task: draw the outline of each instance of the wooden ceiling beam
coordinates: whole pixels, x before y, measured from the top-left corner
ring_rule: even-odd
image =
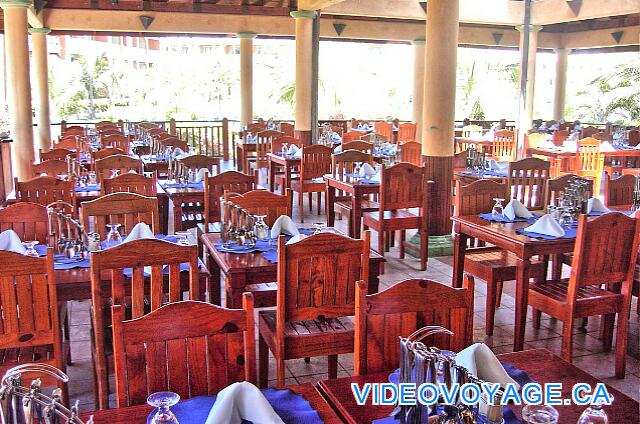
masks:
[[[324,9],[331,6],[344,2],[346,0],[298,0],[298,10],[315,10]]]
[[[625,15],[632,15],[640,13],[640,2],[636,0],[539,0],[532,3],[532,12],[531,19],[533,24],[540,25],[546,25],[559,23],[601,18]],[[575,2],[580,1],[580,6],[577,15],[571,7],[571,1]]]

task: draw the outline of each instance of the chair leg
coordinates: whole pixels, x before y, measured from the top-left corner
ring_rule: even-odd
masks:
[[[540,310],[534,309],[532,311],[533,322],[532,322],[534,329],[539,329],[540,327],[541,316],[542,312]]]
[[[551,276],[552,280],[557,280],[561,279],[563,265],[561,261],[560,260],[559,255],[553,255],[552,260],[552,265],[551,270],[552,274]]]
[[[427,267],[428,259],[428,244],[429,238],[426,229],[420,229],[421,237],[420,253],[421,267],[421,271],[426,271]]]
[[[602,333],[603,352],[609,352],[611,351],[615,320],[615,314],[607,314],[603,316]]]
[[[406,232],[405,230],[401,230],[400,233],[400,237],[399,250],[400,250],[399,254],[401,259],[404,259],[405,257],[405,248],[404,244],[406,237]]]
[[[313,201],[312,192],[310,192],[308,193],[309,207],[309,212],[313,212]]]
[[[624,378],[625,374],[626,358],[627,345],[628,321],[626,318],[630,305],[627,304],[619,314],[618,324],[616,334],[616,359],[615,374],[617,378]]]
[[[381,229],[378,233],[378,252],[380,255],[384,257],[385,251],[385,231]]]
[[[574,321],[572,317],[571,317],[563,321],[563,337],[562,342],[561,353],[561,357],[568,362],[572,363],[573,337],[573,323]]]
[[[329,379],[333,379],[337,378],[338,362],[338,355],[329,355],[328,358],[328,375]]]
[[[501,306],[501,301],[503,289],[503,281],[498,281],[497,284],[495,294],[496,298],[496,302],[495,303],[497,308]]]
[[[485,332],[487,336],[493,336],[494,326],[495,320],[496,298],[496,290],[498,282],[488,279],[487,282],[486,307],[485,316]]]
[[[301,223],[305,222],[304,221],[304,211],[303,207],[304,199],[304,194],[301,190],[299,193],[298,199],[299,205],[299,211]]]
[[[320,215],[321,213],[321,192],[317,192],[317,214]]]
[[[285,361],[282,359],[276,358],[276,371],[277,375],[276,382],[276,387],[279,388],[283,388],[285,385]]]
[[[258,382],[258,386],[261,388],[266,388],[268,381],[268,363],[269,349],[261,334],[259,335],[258,346],[259,367]]]

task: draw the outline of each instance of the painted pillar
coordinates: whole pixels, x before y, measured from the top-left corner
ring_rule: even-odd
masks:
[[[413,94],[413,120],[416,124],[416,141],[420,142],[422,134],[423,105],[424,101],[425,69],[425,40],[421,39],[413,40],[414,50],[414,71]]]
[[[49,93],[48,62],[47,39],[47,35],[52,31],[48,28],[30,28],[32,42],[33,56],[33,61],[35,73],[35,84],[37,88],[37,97],[36,112],[38,129],[37,142],[37,147],[44,152],[49,151],[51,144],[50,100]]]
[[[553,119],[557,121],[564,119],[564,115],[566,92],[567,69],[568,63],[568,56],[571,50],[562,48],[556,50],[556,68],[555,83],[554,104]]]
[[[316,12],[307,10],[291,11],[291,15],[295,20],[296,62],[295,101],[295,136],[300,139],[303,144],[307,145],[311,144],[312,106],[312,87],[313,71],[312,73],[313,61],[312,59],[313,53],[312,45],[313,41],[313,23]]]
[[[11,126],[11,133],[14,141],[11,145],[12,167],[13,176],[22,181],[31,178],[31,165],[34,159],[34,145],[29,64],[27,8],[32,5],[31,1],[25,0],[0,0],[0,5],[4,13],[4,21],[7,93]]]
[[[242,127],[253,122],[253,40],[257,34],[245,32],[246,33],[238,33],[237,36],[240,40],[240,79],[241,105],[240,122]]]
[[[536,57],[538,41],[538,35],[543,26],[536,25],[529,25],[529,44],[528,52],[524,52],[524,35],[525,37],[524,25],[515,26],[520,33],[520,60],[519,73],[523,74],[523,66],[525,59],[527,62],[526,81],[524,95],[524,99],[520,98],[518,104],[522,104],[524,100],[524,113],[519,116],[518,123],[518,157],[524,157],[524,141],[525,135],[532,125],[534,109]],[[524,94],[520,86],[518,90],[520,97]],[[524,80],[520,77],[520,84]]]
[[[429,230],[431,235],[443,235],[451,233],[452,191],[456,85],[456,72],[459,24],[459,0],[428,0],[427,11],[426,35],[424,92],[422,140],[422,153],[428,179],[435,182],[431,190],[429,218]]]

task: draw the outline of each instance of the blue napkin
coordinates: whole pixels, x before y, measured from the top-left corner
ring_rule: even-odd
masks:
[[[318,413],[303,396],[299,395],[288,389],[280,390],[269,388],[261,391],[274,410],[286,424],[322,424],[323,422]],[[216,396],[200,396],[182,401],[171,407],[171,409],[180,424],[201,424],[205,423],[211,409],[216,400]],[[154,410],[149,415],[147,419],[147,424],[151,423],[156,411]],[[248,424],[249,421],[242,421]]]
[[[171,188],[192,188],[197,189],[204,190],[204,184],[201,180],[200,182],[192,182],[184,184],[180,183],[176,183],[162,182],[161,185],[164,189]]]
[[[262,252],[264,259],[274,264],[278,262],[277,241],[270,243],[273,239],[268,239],[266,240],[257,240],[255,246],[249,247],[243,246],[240,248],[234,247],[238,245],[233,244],[228,248],[223,247],[221,241],[218,241],[214,246],[218,251],[228,253],[242,254],[258,252]],[[311,235],[316,231],[312,229],[299,228],[299,233],[306,235]],[[291,240],[292,236],[285,235],[285,241]]]
[[[88,185],[84,187],[79,186],[75,186],[75,192],[85,192],[100,191],[101,188],[100,185],[95,184],[97,185]]]
[[[461,174],[465,175],[486,176],[506,177],[507,176],[507,172],[503,171],[491,170],[482,170],[478,171],[462,171]]]
[[[511,220],[507,217],[503,215],[495,215],[491,213],[485,213],[478,215],[483,219],[494,222],[510,223],[519,222],[527,222],[533,224],[539,217],[535,215],[531,218],[523,218],[517,217]]]

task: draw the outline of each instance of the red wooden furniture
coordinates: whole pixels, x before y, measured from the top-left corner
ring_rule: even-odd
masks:
[[[94,161],[96,160],[105,158],[109,156],[116,155],[128,155],[126,154],[128,153],[121,149],[114,147],[108,147],[92,152],[93,159]]]
[[[325,190],[325,181],[322,179],[323,175],[331,173],[332,148],[327,146],[320,145],[302,146],[302,157],[300,167],[300,177],[291,181],[291,190],[298,193],[298,204],[301,223],[304,222],[304,194],[309,193],[309,210],[312,211],[312,193],[317,193],[317,206],[318,214],[320,214],[321,202],[321,195]]]
[[[22,241],[37,241],[41,244],[47,245],[49,242],[49,224],[47,211],[46,207],[38,204],[27,202],[13,203],[4,208],[0,209],[0,232],[10,229],[14,230],[18,235]]]
[[[111,177],[111,170],[119,170],[120,174],[124,174],[132,171],[141,174],[143,169],[141,160],[129,156],[117,154],[100,159],[94,161],[94,167],[97,177],[100,182],[104,179]]]
[[[613,212],[589,220],[585,214],[580,216],[570,279],[566,280],[554,280],[531,284],[528,291],[529,305],[535,310],[533,323],[535,328],[539,328],[541,311],[563,322],[561,357],[571,363],[573,355],[573,328],[575,319],[602,314],[604,322],[603,342],[605,351],[610,350],[615,319],[615,314],[619,314],[616,336],[616,356],[615,375],[619,378],[624,378],[628,324],[628,319],[631,297],[631,287],[640,238],[640,220],[629,217],[621,213]],[[607,284],[606,288],[602,288],[603,283]]]
[[[416,131],[417,127],[415,123],[401,123],[398,128],[397,142],[400,143],[408,141],[416,141]]]
[[[516,144],[514,132],[507,130],[500,130],[495,132],[493,142],[491,146],[491,155],[495,160],[509,162],[515,160],[516,156]]]
[[[547,206],[551,204],[555,204],[556,199],[560,197],[564,191],[568,188],[570,180],[576,179],[576,178],[583,182],[587,182],[589,185],[590,194],[593,195],[593,180],[581,177],[571,174],[567,174],[551,179],[547,180],[546,188],[545,192],[546,196],[546,199],[544,203]]]
[[[624,206],[631,205],[633,200],[633,194],[635,183],[635,176],[631,175],[623,175],[617,178],[613,179],[607,174],[605,178],[604,204],[609,207],[618,206]]]
[[[381,137],[388,141],[393,141],[393,132],[392,127],[393,127],[392,123],[388,122],[379,122],[379,121],[374,123],[374,131],[376,135]]]
[[[514,162],[510,162],[507,175],[511,198],[520,200],[528,209],[540,210],[545,207],[544,201],[546,200],[545,192],[546,188],[546,180],[550,178],[550,163],[545,160],[537,158],[526,158]]]
[[[252,296],[245,293],[243,310],[227,309],[218,306],[196,301],[187,301],[167,304],[139,318],[125,321],[123,305],[113,305],[113,333],[117,402],[118,407],[143,404],[151,393],[162,391],[171,391],[179,394],[182,400],[201,395],[214,395],[232,383],[245,380],[255,384],[255,344]]]
[[[361,140],[352,140],[354,141],[342,142],[342,151],[345,152],[348,150],[355,150],[367,153],[372,155],[374,148],[374,144],[370,142]]]
[[[629,146],[637,146],[640,142],[640,130],[636,129],[632,129],[634,130],[629,130],[628,135]]]
[[[41,176],[22,182],[15,179],[15,188],[17,201],[22,202],[30,202],[39,204],[45,206],[55,201],[60,200],[68,203],[74,205],[74,209],[67,212],[75,214],[75,206],[76,202],[75,187],[75,183],[73,180],[67,181],[63,181],[52,176]]]
[[[601,141],[591,137],[587,137],[578,141],[578,151],[574,158],[573,168],[570,172],[580,176],[594,180],[594,195],[598,196],[600,193],[602,174],[604,170],[604,164],[605,156],[600,150]]]
[[[270,130],[259,131],[256,135],[255,148],[255,156],[245,156],[246,163],[247,167],[243,169],[250,169],[252,163],[257,169],[266,167],[268,162],[267,153],[271,152],[271,146],[272,140],[282,137],[284,134],[278,131]]]
[[[431,280],[411,279],[401,281],[379,293],[367,295],[366,285],[359,281],[356,290],[356,307],[354,374],[361,375],[383,371],[392,371],[397,369],[400,361],[399,346],[399,338],[408,336],[418,329],[428,325],[439,325],[453,332],[454,336],[439,334],[424,340],[424,344],[458,352],[472,343],[473,333],[474,289],[472,279],[467,279],[464,288],[454,288]]]
[[[355,140],[360,140],[365,134],[365,133],[358,131],[346,131],[342,136],[342,143],[345,144]]]
[[[485,330],[488,337],[493,335],[495,315],[495,308],[499,306],[502,293],[503,281],[516,280],[517,262],[517,256],[494,246],[488,247],[480,240],[469,238],[467,245],[467,252],[464,258],[464,271],[487,282],[487,289],[485,315]],[[508,192],[508,186],[504,183],[500,183],[490,180],[481,179],[462,186],[458,180],[457,192],[454,216],[467,216],[478,215],[482,213],[490,213],[495,203],[493,199],[498,198],[505,199]],[[543,278],[546,269],[545,264],[536,260],[532,260],[530,273],[532,278]]]
[[[282,122],[281,124],[280,122],[280,131],[286,136],[290,137],[294,137],[294,124]]]
[[[108,358],[110,351],[109,332],[111,305],[126,305],[127,319],[136,319],[151,311],[158,309],[165,303],[171,303],[181,301],[184,291],[189,291],[189,300],[199,300],[199,280],[197,260],[197,245],[183,246],[156,239],[141,239],[128,242],[100,251],[91,253],[90,259],[93,337],[92,341],[94,345],[92,351],[96,375],[97,391],[97,402],[100,409],[108,408],[109,385],[108,380]],[[181,263],[189,263],[188,285],[183,284],[180,268]],[[130,269],[131,277],[125,279],[124,269]],[[164,267],[168,268],[168,275],[163,275]],[[151,267],[146,270],[151,276],[145,276],[145,267]],[[110,287],[103,284],[105,280],[109,281]],[[160,333],[168,331],[164,329]]]
[[[55,159],[49,159],[39,163],[34,163],[32,166],[32,171],[34,176],[45,175],[56,177],[59,175],[67,175],[68,166],[65,160]]]
[[[195,155],[191,155],[183,158],[176,161],[177,167],[177,174],[187,176],[189,170],[190,170],[196,173],[203,168],[208,170],[210,175],[219,174],[221,170],[220,165],[220,157],[214,157],[199,154]],[[216,170],[214,173],[214,167]]]
[[[404,258],[406,229],[418,229],[421,241],[420,252],[421,270],[426,270],[428,255],[427,202],[431,183],[426,180],[425,168],[402,162],[387,168],[383,166],[381,170],[381,181],[378,211],[363,213],[363,226],[365,230],[370,228],[378,233],[378,253],[384,256],[385,248],[385,240],[388,232],[400,231],[400,258]],[[418,214],[411,212],[409,208],[418,208]]]
[[[105,238],[107,233],[106,224],[122,224],[120,232],[127,235],[137,223],[143,222],[147,223],[151,228],[154,233],[159,233],[160,226],[159,222],[158,201],[156,197],[148,197],[133,193],[117,192],[103,196],[91,201],[86,201],[81,204],[81,215],[84,228],[88,231],[97,232],[101,237],[101,241]]]
[[[421,154],[422,146],[419,142],[409,141],[401,144],[399,148],[400,150],[400,157],[402,162],[410,163],[417,166],[421,166],[422,156]]]
[[[355,294],[356,280],[368,280],[369,258],[369,233],[365,232],[363,240],[352,239],[338,234],[322,233],[308,237],[296,243],[286,245],[284,235],[278,239],[278,276],[277,307],[275,311],[260,311],[258,316],[259,326],[259,385],[264,388],[268,379],[268,352],[272,352],[276,361],[277,387],[283,387],[285,379],[285,360],[318,356],[328,356],[328,378],[337,378],[337,354],[354,352],[354,329],[352,317],[355,310]]]
[[[72,150],[63,148],[55,148],[45,152],[40,150],[39,155],[40,161],[45,161],[50,159],[54,159],[65,160],[68,155],[76,156],[76,152]]]
[[[104,194],[109,194],[119,192],[127,192],[154,197],[157,195],[157,186],[155,177],[146,177],[143,175],[135,173],[126,173],[113,178],[107,178],[102,181],[103,191]]]
[[[125,154],[128,154],[130,150],[130,141],[129,137],[123,135],[117,130],[116,133],[111,135],[103,135],[101,140],[102,146],[106,147],[117,148],[125,152]]]
[[[226,192],[242,194],[255,189],[257,185],[257,176],[244,174],[236,171],[227,171],[215,176],[205,178],[204,183],[204,232],[214,232],[214,223],[219,223],[221,219],[220,199]]]

